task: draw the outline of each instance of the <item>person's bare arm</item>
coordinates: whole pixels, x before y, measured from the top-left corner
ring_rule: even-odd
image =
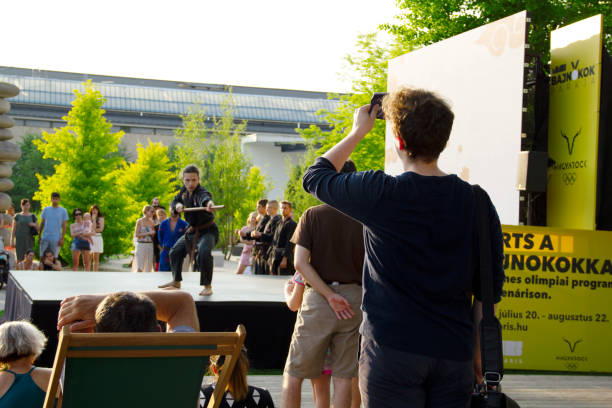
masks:
[[[67,222],[65,219],[62,223],[62,233],[58,242],[58,245],[61,247],[63,245],[64,237],[66,233]]]
[[[16,219],[16,215],[14,219],[13,218],[11,233],[9,244],[11,246],[16,246],[16,223],[17,225]]]
[[[199,331],[199,322],[194,301],[190,294],[180,291],[149,291],[140,293],[149,297],[155,303],[157,314],[157,319],[166,322],[168,331],[173,329],[178,326],[187,326],[192,327],[195,331]],[[63,326],[72,324],[72,330],[75,331],[85,330],[94,326],[95,322],[95,312],[99,304],[109,294],[94,294],[92,295],[80,295],[64,299],[61,303],[58,319],[57,327],[59,331]]]
[[[134,237],[137,239],[141,237],[141,235],[139,233],[139,229],[141,221],[141,219],[138,219],[136,224],[135,226]]]
[[[348,301],[342,296],[333,291],[320,277],[310,263],[310,251],[306,248],[296,244],[295,251],[295,268],[311,286],[327,300],[329,305],[335,313],[338,319],[349,319],[354,316],[354,312]]]
[[[99,217],[96,222],[96,226],[95,229],[97,233],[102,233],[104,229],[105,225],[104,224],[104,217]],[[99,222],[99,227],[98,225]]]
[[[369,114],[370,105],[365,105],[355,110],[353,121],[353,126],[351,132],[343,139],[322,156],[327,159],[333,164],[337,171],[339,171],[354,150],[357,145],[367,134],[372,128],[376,119],[376,115],[381,106],[375,105],[371,112]]]
[[[39,229],[39,233],[42,238],[42,236],[45,224],[45,219],[41,217],[41,221]]]
[[[70,227],[70,233],[73,238],[74,238],[78,237],[78,233],[77,235],[75,231],[76,226],[75,224],[71,224]]]
[[[199,321],[194,301],[192,297],[189,293],[181,291],[163,291],[140,292],[152,299],[156,307],[158,320],[166,322],[168,331],[170,331],[176,327],[181,326],[187,326],[191,327],[196,331],[200,331]]]
[[[295,311],[299,310],[302,302],[304,290],[304,285],[299,284],[292,280],[288,280],[285,286],[285,297],[286,303],[288,307],[291,311]]]

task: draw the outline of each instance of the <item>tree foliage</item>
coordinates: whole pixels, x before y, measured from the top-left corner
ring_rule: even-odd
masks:
[[[373,92],[385,92],[387,88],[387,70],[388,60],[405,53],[411,48],[397,41],[391,45],[378,43],[376,34],[372,33],[359,36],[357,42],[358,50],[356,54],[347,56],[345,60],[347,68],[343,75],[352,82],[352,93],[343,95],[332,94],[328,97],[341,101],[335,111],[321,111],[317,112],[331,125],[331,130],[324,130],[314,124],[305,129],[296,129],[306,141],[307,147],[307,152],[297,164],[288,164],[290,176],[283,195],[294,203],[294,211],[296,220],[308,207],[320,204],[318,200],[303,190],[302,179],[305,170],[313,163],[316,158],[324,153],[340,141],[351,130],[355,108],[368,104]],[[385,127],[385,121],[377,120],[374,127],[364,139],[359,144],[351,156],[358,170],[384,169]]]
[[[605,38],[604,42],[608,51],[612,51],[612,2],[597,0],[510,0],[500,1],[476,0],[398,0],[397,4],[401,12],[396,18],[397,22],[384,24],[380,27],[399,37],[401,41],[416,46],[422,46],[431,44],[524,10],[529,10],[531,19],[529,37],[530,46],[535,53],[544,57],[543,61],[548,61],[551,31],[561,27],[600,13],[603,14]]]
[[[148,147],[144,147],[138,142],[137,147],[137,161],[129,164],[118,170],[117,179],[117,190],[124,196],[129,198],[131,214],[129,221],[130,225],[135,225],[136,220],[142,216],[141,210],[145,205],[149,204],[154,197],[159,197],[162,206],[167,206],[173,198],[176,184],[175,174],[171,170],[172,164],[168,156],[168,148],[160,142],[156,143],[149,141]]]
[[[308,144],[306,152],[301,158],[299,162],[294,165],[289,164],[289,179],[284,191],[284,197],[287,197],[292,203],[294,214],[294,219],[298,220],[303,212],[310,207],[318,205],[322,203],[312,195],[306,192],[302,185],[302,179],[306,170],[314,161],[318,155],[316,149],[312,144]]]
[[[15,205],[16,211],[20,211],[19,203],[22,198],[32,199],[35,193],[39,188],[39,183],[37,175],[44,176],[50,176],[54,171],[54,165],[58,164],[57,160],[43,158],[43,153],[34,145],[34,140],[40,140],[42,134],[28,133],[19,145],[21,150],[22,154],[13,167],[13,173],[11,178],[16,186],[9,192]],[[31,211],[37,213],[41,212],[40,203],[36,201],[31,201],[32,205]]]
[[[387,88],[387,70],[388,60],[405,53],[411,48],[397,41],[391,45],[378,43],[376,34],[359,35],[357,42],[358,50],[355,55],[350,55],[345,58],[347,69],[344,75],[352,81],[352,93],[343,95],[330,95],[331,98],[339,98],[340,102],[336,111],[323,111],[319,112],[331,126],[331,131],[324,131],[320,127],[313,125],[306,129],[297,131],[310,143],[319,146],[317,154],[323,154],[346,136],[351,129],[355,109],[369,103],[373,92],[385,92]],[[372,130],[356,148],[351,157],[359,170],[384,169],[385,127],[385,121],[377,120]]]
[[[61,196],[61,204],[71,213],[72,209],[77,207],[88,209],[91,204],[98,204],[105,218],[105,229],[103,233],[105,255],[110,255],[124,253],[130,243],[132,225],[128,225],[126,221],[129,217],[128,198],[118,192],[115,186],[117,175],[116,169],[124,163],[124,159],[116,152],[124,132],[111,132],[111,124],[105,119],[102,107],[106,99],[89,81],[84,86],[84,92],[74,91],[76,98],[72,103],[72,107],[67,116],[62,119],[68,122],[65,126],[52,132],[43,132],[42,139],[33,142],[43,154],[43,158],[56,160],[58,164],[54,166],[55,173],[48,176],[38,175],[39,187],[33,198],[44,206],[49,205],[51,192],[59,192]],[[62,250],[62,257],[66,260],[71,260],[70,249],[71,238],[68,230]]]
[[[388,60],[408,52],[410,47],[397,41],[391,45],[378,43],[376,34],[359,35],[357,42],[358,50],[356,54],[347,56],[345,60],[347,67],[345,74],[352,82],[352,93],[343,95],[329,95],[333,98],[339,98],[340,102],[336,111],[322,111],[318,112],[331,126],[331,131],[324,131],[320,127],[313,125],[306,129],[297,130],[306,140],[320,147],[316,153],[321,154],[328,150],[345,137],[352,127],[353,115],[356,108],[368,104],[373,92],[385,92],[387,88],[387,70]],[[351,156],[356,165],[358,170],[384,169],[385,127],[385,121],[377,120],[372,130],[357,147]]]
[[[234,242],[233,231],[243,225],[249,212],[255,209],[257,200],[264,196],[268,187],[259,171],[241,151],[241,137],[246,127],[246,121],[236,123],[234,119],[235,107],[231,93],[222,105],[223,116],[219,118],[213,117],[211,128],[206,125],[206,113],[198,107],[191,110],[188,114],[183,116],[183,127],[175,132],[179,141],[174,152],[178,171],[189,164],[196,164],[201,170],[201,184],[211,192],[215,204],[224,204],[224,208],[216,212],[216,220],[220,233],[219,245],[228,257]]]

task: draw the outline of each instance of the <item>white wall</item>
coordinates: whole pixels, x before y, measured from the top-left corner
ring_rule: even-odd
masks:
[[[280,146],[275,146],[274,143],[245,143],[242,150],[250,157],[253,164],[261,169],[267,180],[273,184],[273,187],[266,198],[271,199],[286,199],[291,201],[291,197],[283,197],[283,192],[286,186],[289,176],[287,160],[294,164],[301,158],[302,152],[287,152],[283,153]]]
[[[456,116],[448,145],[440,157],[439,164],[443,171],[456,174],[472,184],[478,184],[487,190],[499,214],[502,224],[517,225],[519,221],[519,193],[516,189],[518,155],[521,148],[525,48],[526,11],[514,15],[398,57],[389,61],[388,91],[392,91],[404,85],[436,91],[450,103]],[[393,147],[394,137],[387,123],[385,171],[391,174],[400,174],[403,170]]]

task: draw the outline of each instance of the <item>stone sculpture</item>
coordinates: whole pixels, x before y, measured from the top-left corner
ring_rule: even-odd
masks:
[[[0,211],[5,211],[11,206],[12,202],[11,197],[5,193],[14,187],[13,182],[9,178],[12,174],[12,167],[21,155],[21,151],[17,145],[9,140],[14,138],[11,129],[14,125],[13,119],[7,115],[10,109],[10,103],[5,99],[19,95],[20,89],[11,83],[0,82]]]

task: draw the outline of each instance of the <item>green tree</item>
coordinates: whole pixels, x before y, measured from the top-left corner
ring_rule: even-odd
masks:
[[[41,134],[27,133],[24,139],[19,144],[22,154],[13,167],[13,173],[11,178],[16,186],[10,192],[17,211],[19,211],[19,203],[22,198],[32,199],[39,186],[37,175],[43,176],[50,176],[54,171],[54,167],[58,162],[52,159],[44,159],[42,154],[35,145],[33,141],[42,139]],[[41,212],[40,203],[36,201],[31,201],[32,205],[31,211],[37,213]]]
[[[242,191],[242,195],[240,205],[234,212],[234,229],[239,228],[245,225],[248,215],[252,212],[256,210],[256,202],[267,195],[266,194],[270,189],[270,183],[267,182],[259,167],[251,165],[246,174],[245,185],[248,187]],[[235,240],[238,237],[233,236]]]
[[[176,183],[175,176],[171,169],[172,165],[168,156],[168,148],[160,142],[154,143],[149,141],[148,147],[144,147],[138,142],[137,147],[137,158],[136,162],[128,164],[117,171],[117,190],[124,196],[129,198],[131,214],[128,223],[134,226],[137,219],[142,216],[142,208],[149,203],[153,197],[159,197],[161,204],[166,207],[173,198]]]
[[[124,132],[111,133],[112,124],[105,120],[103,107],[105,99],[90,81],[84,84],[84,92],[74,90],[76,98],[72,103],[72,107],[67,116],[62,119],[68,122],[65,126],[52,132],[43,132],[42,139],[33,142],[43,154],[43,158],[56,160],[55,173],[49,176],[38,176],[39,188],[33,198],[45,205],[49,205],[51,192],[58,191],[61,195],[62,205],[71,213],[72,209],[78,207],[86,209],[93,204],[98,204],[105,218],[104,243],[105,255],[124,254],[131,242],[131,231],[133,227],[126,222],[129,217],[128,198],[118,192],[115,186],[117,175],[116,171],[124,162],[123,158],[117,154],[119,144]],[[64,260],[71,260],[70,249],[71,238],[68,230],[61,254]]]
[[[317,151],[313,144],[308,143],[306,152],[301,158],[299,162],[294,165],[288,164],[289,172],[289,179],[284,191],[284,197],[287,197],[292,203],[294,214],[294,218],[297,222],[305,210],[311,207],[322,203],[312,195],[306,192],[302,185],[302,178],[307,168],[312,165],[317,156]]]
[[[217,211],[216,220],[220,233],[219,245],[228,258],[231,253],[231,248],[235,242],[233,231],[243,225],[246,219],[246,214],[256,208],[256,201],[263,196],[268,187],[258,169],[253,168],[249,159],[241,152],[241,137],[246,127],[246,121],[236,123],[234,120],[235,108],[231,93],[222,105],[223,116],[219,118],[213,117],[212,126],[208,128],[204,111],[198,107],[191,110],[188,114],[183,116],[183,127],[175,132],[179,141],[174,152],[179,170],[193,162],[202,170],[201,181],[204,187],[211,192],[215,203],[225,205],[224,209]]]
[[[396,18],[397,22],[384,24],[380,27],[395,35],[403,42],[419,46],[431,44],[524,10],[529,10],[531,19],[529,34],[530,48],[546,62],[549,58],[550,31],[597,14],[602,14],[604,19],[605,44],[608,51],[612,51],[612,2],[597,0],[512,0],[500,1],[478,0],[398,0],[397,4],[401,12]]]
[[[330,98],[338,98],[340,102],[336,111],[318,111],[331,126],[331,131],[325,131],[313,124],[307,129],[296,129],[309,143],[320,146],[316,154],[323,154],[341,140],[351,130],[354,112],[356,108],[368,104],[373,92],[385,92],[387,88],[387,70],[388,60],[405,53],[410,50],[409,46],[400,42],[395,42],[391,45],[378,43],[376,33],[360,35],[357,41],[358,53],[346,57],[347,70],[345,74],[352,82],[352,93],[343,95],[330,95]],[[351,156],[358,170],[384,169],[385,129],[385,121],[377,120],[372,130],[357,147]]]
[[[305,129],[296,129],[307,142],[307,151],[300,162],[294,165],[289,165],[289,171],[290,177],[285,189],[285,197],[290,197],[295,207],[294,213],[297,219],[305,209],[321,203],[302,189],[302,178],[305,171],[314,161],[316,157],[323,154],[346,136],[352,127],[353,115],[356,108],[368,104],[373,92],[385,92],[387,88],[387,70],[388,60],[405,53],[412,49],[408,45],[397,41],[391,44],[380,44],[375,33],[359,35],[357,42],[358,51],[353,55],[345,56],[346,69],[343,75],[352,83],[352,93],[343,95],[330,94],[328,98],[339,99],[340,103],[335,111],[321,111],[317,112],[331,125],[331,131],[324,130],[314,124]],[[373,128],[369,133],[359,144],[351,156],[358,170],[384,170],[385,146],[385,121],[377,120]]]

